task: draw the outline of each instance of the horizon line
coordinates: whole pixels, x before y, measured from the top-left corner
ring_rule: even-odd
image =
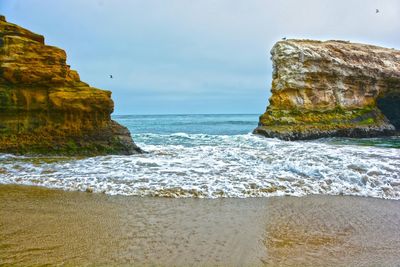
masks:
[[[155,114],[111,114],[111,116],[163,116],[180,115],[262,115],[258,113],[167,113],[159,114],[153,113]]]

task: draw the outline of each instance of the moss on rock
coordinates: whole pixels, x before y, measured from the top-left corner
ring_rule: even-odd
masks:
[[[374,46],[337,41],[288,40],[278,42],[271,51],[274,68],[270,103],[265,113],[260,116],[259,127],[253,132],[270,137],[276,137],[284,139],[308,139],[333,136],[364,137],[396,134],[395,127],[391,123],[394,112],[390,116],[390,122],[377,105],[379,99],[390,94],[400,96],[400,51]]]
[[[56,47],[45,45],[43,36],[31,32],[17,25],[6,22],[4,17],[0,21],[0,152],[7,153],[30,154],[94,155],[105,154],[132,154],[141,150],[133,143],[129,132],[126,128],[111,120],[114,104],[111,98],[111,92],[94,88],[81,81],[77,72],[71,69],[66,63],[66,52]]]

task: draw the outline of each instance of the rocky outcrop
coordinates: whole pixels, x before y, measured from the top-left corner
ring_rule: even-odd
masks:
[[[376,46],[338,41],[287,40],[276,43],[272,49],[273,73],[272,92],[266,112],[260,116],[259,127],[254,130],[255,133],[287,140],[306,139],[335,136],[352,137],[369,137],[395,134],[400,128],[400,51]]]
[[[94,88],[81,81],[77,72],[71,69],[66,63],[66,52],[56,47],[44,45],[44,37],[16,25],[6,22],[4,16],[0,16],[0,152],[26,154],[24,153],[86,155],[111,154],[130,154],[141,150],[133,142],[129,132],[126,128],[111,120],[110,115],[113,111],[113,102],[111,98],[111,92]]]

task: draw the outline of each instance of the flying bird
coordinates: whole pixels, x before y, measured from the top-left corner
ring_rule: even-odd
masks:
[[[376,13],[379,13],[380,12],[379,9],[376,9]]]
[[[113,75],[109,75],[109,76],[112,80],[113,76]]]

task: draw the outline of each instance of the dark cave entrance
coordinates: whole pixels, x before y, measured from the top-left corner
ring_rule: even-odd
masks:
[[[378,107],[390,122],[393,126],[394,125],[397,131],[400,131],[400,94],[391,94],[377,99],[377,105]]]

